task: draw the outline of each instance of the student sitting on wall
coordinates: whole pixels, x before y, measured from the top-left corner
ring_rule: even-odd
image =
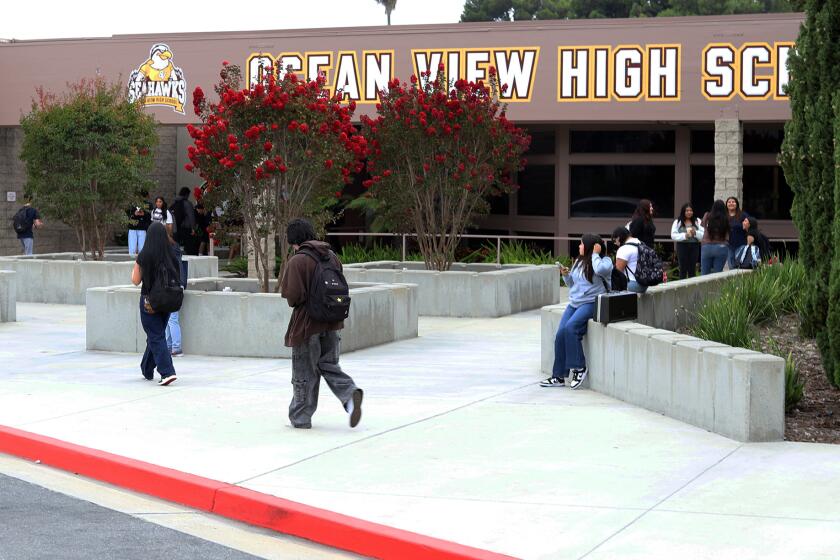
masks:
[[[742,226],[746,236],[746,243],[736,250],[735,259],[736,268],[745,269],[752,269],[769,260],[770,256],[770,251],[769,242],[764,234],[759,231],[757,219],[748,216],[743,219]]]

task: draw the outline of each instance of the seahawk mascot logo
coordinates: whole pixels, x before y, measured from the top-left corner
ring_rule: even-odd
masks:
[[[186,97],[187,87],[183,71],[173,64],[173,53],[167,44],[159,43],[152,46],[150,50],[149,57],[139,68],[131,73],[128,84],[129,98],[132,102],[142,98],[144,106],[168,106],[178,113],[183,114]]]

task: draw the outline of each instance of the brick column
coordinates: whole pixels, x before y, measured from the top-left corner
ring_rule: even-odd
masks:
[[[740,120],[727,118],[715,120],[715,185],[714,198],[724,200],[730,196],[735,196],[743,203],[743,128]]]

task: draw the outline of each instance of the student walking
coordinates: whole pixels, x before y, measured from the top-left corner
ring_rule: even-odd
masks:
[[[636,209],[626,227],[630,231],[633,220],[642,219],[643,223],[638,239],[652,249],[654,248],[656,228],[655,224],[653,223],[654,209],[652,202],[648,199],[641,199],[638,204]]]
[[[129,217],[128,234],[128,254],[134,256],[138,255],[143,248],[145,241],[146,233],[151,222],[151,206],[149,202],[145,200],[148,194],[145,190],[142,194],[144,202],[139,205],[133,206],[126,211]]]
[[[39,211],[32,206],[32,199],[30,195],[24,195],[24,206],[19,209],[13,218],[13,227],[21,244],[22,252],[23,255],[33,255],[34,247],[34,234],[33,229],[42,227],[43,223],[40,217]]]
[[[320,382],[322,377],[349,414],[350,428],[357,426],[360,420],[363,391],[355,385],[353,379],[342,370],[339,364],[340,350],[340,331],[343,327],[343,321],[321,322],[311,317],[309,297],[313,295],[310,289],[317,270],[328,270],[341,274],[342,267],[338,257],[331,251],[328,243],[317,241],[312,224],[305,219],[295,219],[287,226],[287,241],[295,252],[285,265],[282,276],[280,290],[289,305],[294,308],[285,337],[285,345],[292,348],[292,375],[293,395],[289,410],[289,418],[293,427],[306,429],[311,428],[311,421],[318,404]]]
[[[141,362],[141,371],[146,380],[153,380],[156,367],[161,377],[158,385],[168,385],[177,379],[171,356],[167,348],[165,332],[169,317],[169,313],[156,312],[149,302],[149,296],[161,275],[161,269],[165,269],[170,278],[180,279],[179,266],[172,248],[173,244],[162,222],[153,222],[148,229],[146,241],[143,249],[138,256],[132,274],[132,281],[135,286],[142,283],[139,307],[141,323],[147,337],[146,347]]]
[[[722,271],[727,262],[729,250],[728,240],[730,232],[725,203],[721,200],[716,200],[711,209],[703,218],[704,234],[701,243],[701,276]]]
[[[679,278],[682,279],[694,277],[700,257],[701,242],[704,235],[704,229],[700,221],[695,215],[691,205],[687,203],[681,207],[679,216],[674,220],[671,230],[671,237],[675,242],[679,266]]]
[[[601,256],[606,247],[603,241],[598,235],[584,234],[579,245],[579,255],[571,269],[560,266],[564,281],[569,288],[569,302],[563,314],[555,339],[554,347],[555,353],[551,377],[540,382],[541,387],[563,387],[571,373],[570,387],[576,390],[584,380],[588,373],[582,346],[582,338],[586,334],[589,320],[594,316],[597,295],[608,292],[613,264],[609,257]]]
[[[729,228],[728,253],[728,261],[730,270],[736,268],[735,263],[735,253],[739,247],[746,244],[746,232],[742,226],[744,219],[749,217],[749,214],[741,210],[739,201],[736,197],[731,196],[726,199],[726,208]]]

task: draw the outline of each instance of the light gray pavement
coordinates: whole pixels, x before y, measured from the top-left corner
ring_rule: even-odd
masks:
[[[170,388],[157,387],[141,379],[137,355],[84,352],[84,307],[19,303],[18,323],[0,325],[0,423],[231,483],[376,522],[525,558],[840,558],[840,446],[792,443],[742,444],[590,391],[539,388],[539,312],[535,311],[498,319],[420,318],[420,338],[345,354],[341,364],[366,391],[363,421],[357,430],[349,430],[341,406],[324,387],[312,431],[289,429],[285,411],[291,394],[289,361],[187,356],[175,361],[180,380]],[[206,337],[223,336],[223,326],[208,325]]]

